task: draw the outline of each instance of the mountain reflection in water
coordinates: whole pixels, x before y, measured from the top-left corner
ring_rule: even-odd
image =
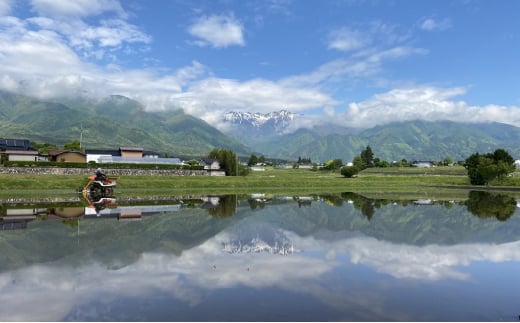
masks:
[[[506,195],[486,192],[471,192],[466,201],[404,200],[373,199],[354,193],[312,195],[306,196],[235,195],[176,199],[139,205],[112,204],[98,211],[82,206],[2,205],[0,216],[4,230],[0,237],[0,321],[281,321],[516,321],[519,310],[516,293],[520,286],[518,275],[520,264],[520,219],[516,200]],[[17,219],[25,223],[24,229],[8,228],[7,223],[15,223]]]

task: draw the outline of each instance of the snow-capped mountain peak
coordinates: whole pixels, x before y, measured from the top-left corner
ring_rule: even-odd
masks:
[[[256,128],[260,128],[267,125],[274,126],[276,130],[282,130],[289,125],[289,123],[297,116],[293,113],[285,110],[270,112],[265,114],[257,112],[256,113],[246,112],[234,112],[236,111],[229,112],[224,115],[224,121],[234,124],[246,126],[248,125]]]

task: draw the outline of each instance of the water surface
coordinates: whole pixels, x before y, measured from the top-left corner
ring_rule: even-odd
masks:
[[[409,201],[375,200],[351,193],[302,196],[218,196],[134,205],[120,205],[115,201],[97,209],[81,206],[49,206],[3,205],[0,214],[0,309],[0,320],[5,321],[518,321],[520,312],[520,217],[516,201],[508,196],[494,193],[472,192],[464,202],[423,200]]]

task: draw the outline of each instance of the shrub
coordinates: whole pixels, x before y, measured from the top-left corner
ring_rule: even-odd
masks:
[[[351,178],[355,175],[359,173],[359,169],[357,167],[353,166],[346,166],[341,168],[341,175],[342,175],[347,178]]]

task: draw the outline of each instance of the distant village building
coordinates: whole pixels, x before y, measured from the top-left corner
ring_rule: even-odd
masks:
[[[156,152],[148,151],[144,151],[143,148],[133,147],[121,147],[117,150],[89,149],[85,150],[86,156],[86,162],[105,163],[130,163],[153,164],[167,164],[180,165],[182,161],[178,158],[160,158]]]
[[[25,151],[34,150],[36,150],[31,147],[30,141],[25,139],[8,139],[0,138],[0,151],[15,150],[21,150]]]
[[[425,168],[429,168],[434,166],[434,163],[431,161],[413,161],[412,164],[413,167]]]
[[[60,162],[64,162],[85,163],[86,161],[86,156],[83,152],[72,150],[52,150],[48,152],[49,157],[49,161]]]
[[[2,160],[11,161],[37,162],[42,161],[82,163],[113,163],[136,164],[153,164],[176,165],[183,165],[182,161],[178,158],[161,158],[158,153],[151,151],[146,151],[140,147],[119,147],[119,149],[86,149],[85,152],[70,150],[52,150],[45,154],[40,154],[37,150],[32,148],[29,140],[23,139],[4,139],[0,138],[0,154]],[[225,176],[225,171],[221,169],[220,165],[217,159],[211,158],[204,158],[199,161],[199,165],[203,167],[207,174],[213,176]]]
[[[199,160],[199,165],[203,166],[204,170],[211,176],[225,176],[225,171],[221,169],[221,168],[220,164],[218,160],[214,158],[203,158]]]
[[[0,138],[0,152],[5,160],[12,161],[21,161],[34,162],[39,160],[38,151],[32,148],[29,140],[23,139],[8,139]]]
[[[143,158],[143,148],[131,147],[120,147],[119,150],[121,157],[126,158]]]
[[[5,158],[9,161],[24,161],[33,162],[38,161],[38,151],[30,150],[25,151],[23,150],[8,150],[1,152],[7,157]]]

